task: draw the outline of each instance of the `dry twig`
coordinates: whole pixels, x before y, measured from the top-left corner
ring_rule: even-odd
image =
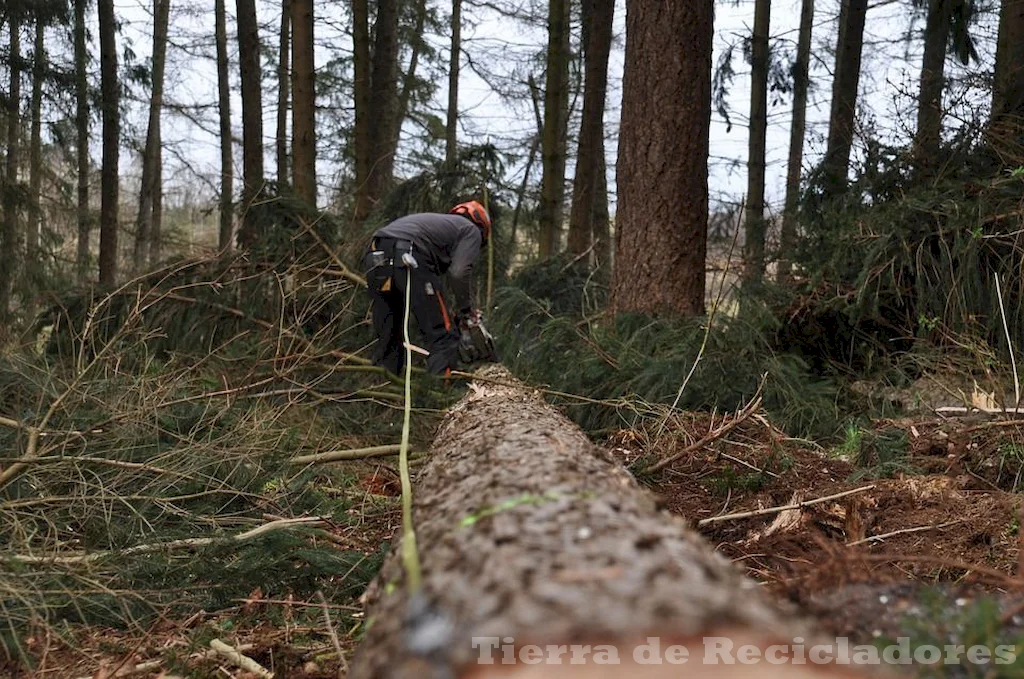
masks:
[[[786,505],[719,516],[703,519],[698,522],[699,527],[722,522],[756,517],[774,514],[793,509],[799,509],[871,490],[877,487],[873,484],[831,495]]]

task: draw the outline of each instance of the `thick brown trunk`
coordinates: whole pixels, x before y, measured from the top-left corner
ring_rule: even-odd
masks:
[[[21,68],[20,23],[16,13],[9,16],[8,25],[10,37],[8,54],[10,81],[7,106],[6,157],[3,187],[2,229],[0,229],[0,319],[5,319],[11,311],[14,280],[21,257],[21,240],[19,230],[18,188],[20,159],[21,113]]]
[[[37,18],[35,26],[33,73],[33,82],[31,98],[30,164],[29,185],[29,217],[26,231],[27,263],[34,271],[38,264],[40,231],[42,222],[41,196],[42,184],[42,142],[41,138],[42,118],[42,100],[44,77],[47,60],[45,48],[45,23]]]
[[[354,218],[357,222],[364,220],[372,209],[369,181],[369,176],[372,164],[371,91],[371,59],[368,0],[353,0],[352,6],[353,22],[353,66],[354,80],[353,84],[354,106],[354,160],[355,182]]]
[[[98,0],[99,27],[101,63],[102,148],[100,231],[99,282],[102,287],[112,288],[116,283],[118,271],[119,161],[120,118],[119,113],[120,86],[117,70],[116,21],[113,0]]]
[[[239,244],[244,247],[252,247],[262,236],[253,205],[263,190],[264,178],[261,70],[260,45],[255,0],[237,0],[237,20],[242,109],[243,141],[243,181],[242,204],[243,213],[242,224],[239,230]]]
[[[76,259],[77,279],[82,283],[88,275],[92,221],[89,203],[89,176],[90,168],[89,147],[90,125],[87,62],[85,12],[87,0],[74,0],[74,46],[76,110],[77,208],[77,248]]]
[[[549,4],[547,60],[544,99],[544,128],[541,144],[542,169],[541,192],[538,218],[540,230],[538,255],[542,258],[551,256],[558,250],[562,225],[565,183],[566,141],[568,110],[570,48],[570,20],[571,0],[551,0]]]
[[[398,65],[399,47],[398,38],[399,16],[399,0],[378,0],[372,64],[370,103],[372,134],[371,164],[368,183],[371,202],[375,204],[390,190],[393,181],[394,155],[397,147],[398,81],[399,72]]]
[[[289,70],[291,43],[293,39],[291,34],[293,22],[291,0],[282,0],[278,72],[278,100],[276,138],[276,152],[277,180],[281,190],[288,186],[290,178],[289,166],[287,126],[290,92],[291,87]]]
[[[1024,0],[1003,0],[1001,6],[994,74],[990,137],[997,150],[1008,145],[1016,153],[1024,144]]]
[[[313,0],[291,0],[293,44],[292,92],[293,120],[293,158],[293,189],[300,199],[315,207],[317,198],[315,148],[314,26]]]
[[[930,0],[924,36],[924,48],[920,80],[916,137],[917,164],[921,167],[928,166],[935,162],[940,147],[942,118],[942,97],[944,89],[944,73],[952,9],[952,0]]]
[[[583,106],[569,225],[568,246],[570,252],[581,255],[594,245],[595,253],[599,247],[598,241],[608,239],[608,214],[605,172],[604,113],[607,88],[607,70],[611,44],[614,12],[614,0],[584,0],[582,9],[585,74]]]
[[[445,159],[448,166],[453,168],[457,159],[457,136],[459,75],[461,52],[461,12],[462,0],[452,0],[451,42],[449,67],[447,120],[446,125],[446,150]]]
[[[613,305],[618,312],[695,315],[704,313],[706,244],[708,207],[708,162],[711,101],[711,70],[713,26],[713,0],[694,0],[688,3],[655,3],[635,2],[627,7],[625,68],[617,172],[616,262],[613,283]]]
[[[142,174],[134,246],[134,267],[137,272],[143,270],[149,262],[154,240],[154,213],[155,195],[160,189],[159,184],[161,153],[161,122],[170,4],[170,0],[154,0],[153,64],[152,75],[152,88],[149,111],[147,139],[142,158]]]
[[[827,146],[823,166],[826,196],[835,196],[843,192],[846,187],[853,140],[865,22],[868,0],[842,0],[836,58]]]
[[[415,484],[413,514],[423,573],[421,589],[412,593],[402,565],[403,540],[397,535],[392,553],[368,593],[367,630],[349,675],[351,679],[446,677],[649,677],[685,676],[778,677],[767,662],[727,667],[705,666],[702,636],[741,639],[758,645],[814,642],[813,631],[789,619],[681,519],[658,509],[654,498],[576,426],[502,368],[488,368],[472,390],[448,415],[437,433],[428,464]],[[595,666],[594,646],[582,665],[571,665],[567,654],[555,665],[502,664],[503,651],[491,644],[514,646],[517,658],[526,645],[599,644],[614,648],[623,666]],[[632,658],[652,635],[660,638],[660,658],[669,644],[685,644],[693,656],[682,674],[677,666],[642,674]],[[837,676],[833,666],[785,665],[785,676]]]
[[[225,252],[231,250],[233,230],[233,207],[232,203],[234,171],[233,158],[233,142],[230,105],[230,89],[225,0],[215,0],[215,22],[218,80],[218,100],[220,131],[221,166],[219,236],[218,243],[220,251]]]
[[[765,250],[766,232],[764,195],[765,190],[768,81],[769,59],[770,0],[756,0],[751,55],[752,72],[748,158],[748,179],[745,214],[744,275],[746,282],[756,282],[762,280],[765,268]]]
[[[780,240],[780,252],[778,270],[779,282],[788,282],[792,268],[792,259],[797,240],[797,218],[805,136],[807,103],[809,86],[809,68],[814,11],[814,0],[803,0],[802,6],[796,59],[793,71],[794,86],[792,118],[787,173],[785,203]]]

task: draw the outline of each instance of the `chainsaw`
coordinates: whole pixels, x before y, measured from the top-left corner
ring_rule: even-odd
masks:
[[[484,325],[479,313],[473,313],[460,320],[459,326],[461,333],[459,345],[459,355],[463,363],[471,363],[479,361],[499,363],[493,337]]]

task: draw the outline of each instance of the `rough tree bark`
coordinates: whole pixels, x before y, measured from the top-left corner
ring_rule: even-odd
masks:
[[[990,131],[990,138],[998,152],[1008,145],[1016,152],[1024,145],[1024,0],[1003,0],[1001,6],[995,64]]]
[[[751,92],[748,160],[748,179],[745,217],[744,266],[744,279],[749,282],[757,282],[763,278],[765,266],[765,249],[766,233],[764,196],[765,192],[768,82],[769,58],[770,0],[756,0],[751,55]]]
[[[802,166],[809,84],[809,70],[814,12],[814,0],[803,0],[802,6],[796,59],[793,70],[794,87],[792,120],[787,169],[785,204],[780,237],[780,254],[777,274],[779,281],[784,283],[789,280],[792,268],[791,260],[797,241],[797,217]]]
[[[549,0],[548,37],[544,102],[544,129],[541,145],[542,169],[541,192],[538,214],[540,232],[538,254],[542,258],[551,256],[557,251],[562,227],[565,179],[566,149],[569,91],[570,33],[571,0]]]
[[[930,0],[924,36],[924,49],[921,69],[915,146],[918,167],[924,167],[934,163],[940,147],[942,116],[942,96],[944,88],[944,75],[953,0]]]
[[[692,0],[688,3],[635,1],[627,6],[625,59],[617,173],[618,201],[613,297],[615,311],[660,314],[700,315],[705,309],[705,268],[708,204],[708,164],[712,66],[713,0]]]
[[[445,163],[449,168],[454,167],[457,159],[458,89],[461,53],[461,12],[462,0],[452,0],[451,37],[449,70],[447,118],[446,123],[446,146]]]
[[[605,172],[604,120],[607,86],[607,71],[611,44],[614,13],[614,0],[583,0],[582,15],[585,73],[584,97],[569,225],[568,247],[570,252],[581,255],[593,246],[597,267],[605,262],[604,257],[597,254],[607,252],[608,213]]]
[[[315,207],[317,198],[315,132],[314,18],[313,0],[291,0],[293,46],[292,91],[293,123],[293,148],[292,157],[293,175],[292,186],[298,198]]]
[[[0,319],[5,319],[10,314],[14,281],[20,257],[20,242],[18,206],[18,174],[20,163],[21,105],[21,53],[20,38],[21,28],[18,13],[13,11],[8,18],[9,40],[8,56],[10,79],[6,112],[7,120],[6,138],[7,148],[2,197],[2,228],[0,234]]]
[[[368,0],[353,0],[352,6],[353,24],[353,66],[354,134],[353,148],[355,181],[353,216],[355,221],[361,221],[367,217],[372,209],[371,197],[369,191],[368,181],[372,163],[372,137],[370,101],[371,97],[371,59]]]
[[[757,587],[679,518],[657,508],[653,497],[604,451],[595,447],[581,430],[500,367],[490,367],[448,415],[437,432],[430,460],[414,487],[414,515],[423,576],[420,592],[410,593],[401,562],[401,535],[367,597],[367,631],[349,675],[351,679],[469,677],[650,677],[683,676],[679,667],[643,668],[631,663],[633,650],[650,636],[660,636],[662,650],[669,644],[685,644],[695,657],[685,666],[685,677],[724,676],[721,666],[701,664],[703,634],[759,645],[814,639],[813,631],[779,613]],[[478,664],[480,637],[521,648],[529,644],[616,644],[623,665],[606,667],[558,665],[502,665],[502,651],[494,650],[494,665]],[[726,667],[730,677],[837,676],[832,667],[757,664]]]
[[[215,0],[216,43],[218,80],[218,99],[220,134],[221,165],[219,239],[219,250],[225,253],[231,249],[233,230],[233,207],[232,203],[234,171],[233,158],[233,143],[230,104],[230,89],[225,0]]]
[[[119,162],[120,134],[120,117],[119,113],[120,87],[117,70],[116,19],[113,0],[98,0],[101,72],[102,135],[101,198],[100,223],[99,283],[102,287],[111,288],[116,284],[118,269]]]
[[[868,0],[842,0],[840,18],[827,145],[823,166],[826,196],[833,197],[843,192],[846,186],[853,140],[865,22]]]
[[[169,20],[170,0],[153,0],[154,20],[152,70],[152,86],[146,142],[142,158],[142,174],[134,246],[134,267],[137,272],[143,270],[149,262],[154,239],[154,212],[161,201],[154,196],[162,191],[160,165],[162,159],[161,148],[162,143],[161,120]]]
[[[292,58],[291,54],[292,30],[293,25],[291,0],[282,0],[281,7],[280,33],[278,71],[278,105],[277,109],[275,146],[276,152],[277,181],[281,189],[287,187],[290,181],[287,127],[290,93],[290,80],[289,65]]]
[[[243,141],[243,186],[242,197],[243,213],[242,224],[238,234],[239,244],[243,247],[252,247],[262,236],[253,206],[264,187],[263,131],[261,85],[261,69],[259,28],[254,0],[237,0],[237,20],[242,109]]]
[[[42,139],[41,141],[43,87],[48,57],[45,48],[45,23],[40,17],[35,20],[35,32],[31,102],[30,160],[29,179],[29,216],[26,233],[27,264],[34,272],[38,263],[40,231],[42,222]]]
[[[82,283],[87,276],[90,250],[90,235],[92,223],[89,201],[89,141],[90,131],[87,60],[85,13],[87,0],[74,0],[74,47],[76,110],[77,206],[77,250],[76,257],[77,279]]]

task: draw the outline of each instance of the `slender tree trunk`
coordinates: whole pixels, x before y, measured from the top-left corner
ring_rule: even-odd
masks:
[[[76,257],[78,282],[83,282],[88,274],[90,250],[90,236],[92,221],[89,200],[89,183],[90,165],[89,152],[90,130],[88,84],[85,12],[87,0],[74,0],[74,46],[76,110],[77,206],[77,250]]]
[[[531,73],[528,77],[528,85],[530,90],[532,106],[534,113],[536,125],[536,132],[531,142],[523,177],[517,192],[517,199],[513,215],[510,237],[513,248],[516,246],[519,221],[531,174],[540,146],[543,130],[543,116],[540,103],[541,95],[534,77]]]
[[[99,282],[102,287],[111,288],[116,284],[118,271],[119,161],[120,124],[119,108],[120,90],[117,68],[116,21],[113,0],[98,0],[99,29],[101,62],[101,86],[103,151],[102,156],[99,266]]]
[[[398,0],[378,0],[372,63],[370,102],[371,118],[373,129],[370,173],[368,182],[372,202],[376,203],[390,190],[393,180],[394,158],[397,142],[395,133],[398,128],[398,58],[399,52],[398,33],[400,8]]]
[[[628,5],[626,21],[626,45],[621,122],[618,148],[616,244],[612,303],[617,312],[700,315],[705,309],[705,269],[708,204],[708,162],[711,97],[711,71],[714,0],[693,0],[687,3],[638,3]]]
[[[371,59],[368,0],[353,0],[352,6],[353,22],[353,59],[354,131],[353,152],[354,158],[355,180],[354,221],[362,221],[369,215],[373,208],[369,183],[372,161],[371,72]]]
[[[243,191],[242,195],[243,217],[238,237],[240,245],[247,248],[257,243],[262,237],[254,205],[263,190],[264,178],[262,103],[260,46],[255,0],[237,0],[237,18],[243,130]]]
[[[819,643],[818,632],[782,613],[769,597],[682,520],[660,510],[654,498],[628,472],[595,447],[578,427],[501,368],[490,368],[478,383],[441,424],[428,463],[417,479],[412,505],[422,580],[417,590],[402,563],[410,544],[397,535],[383,568],[368,590],[366,618],[373,619],[353,659],[350,679],[443,677],[565,679],[769,678],[854,677],[853,670],[781,655],[781,665],[731,663],[728,668],[701,661],[715,645],[728,638],[731,649],[753,643],[762,653],[770,644]],[[685,669],[663,661],[667,646],[675,644],[686,647],[690,657]],[[641,647],[653,640],[658,638],[657,665],[646,663]],[[538,644],[541,657],[523,658],[530,644]],[[511,660],[505,660],[503,644],[512,648]],[[601,649],[614,649],[616,655],[599,656]]]
[[[33,86],[31,100],[30,172],[29,185],[29,218],[26,239],[29,265],[35,269],[38,265],[40,232],[42,223],[41,191],[42,187],[42,142],[41,138],[42,118],[42,98],[46,67],[48,59],[45,48],[45,23],[37,18],[35,25],[34,59],[33,66]]]
[[[293,10],[291,0],[282,0],[281,5],[280,39],[278,73],[278,105],[277,114],[276,147],[277,178],[279,186],[282,190],[288,186],[290,177],[288,153],[288,131],[287,126],[290,92],[290,80],[289,65],[291,58],[290,53],[291,43],[293,39],[291,33],[294,22],[292,18]]]
[[[451,46],[450,51],[449,82],[446,134],[446,165],[451,168],[455,166],[457,159],[457,139],[459,78],[461,54],[461,12],[462,0],[452,0]]]
[[[792,270],[791,259],[797,240],[797,216],[801,178],[809,81],[809,69],[814,9],[814,0],[803,0],[802,4],[797,53],[793,71],[794,84],[793,107],[786,186],[785,206],[781,231],[778,276],[780,282],[788,282]]]
[[[221,168],[219,236],[219,251],[224,252],[231,250],[233,230],[233,207],[232,203],[234,171],[233,158],[233,142],[230,103],[230,89],[225,0],[215,0],[215,22],[218,81],[218,100],[220,131]]]
[[[568,111],[570,44],[570,18],[571,0],[549,0],[547,61],[544,103],[544,132],[542,136],[542,181],[539,214],[540,237],[538,254],[542,258],[554,255],[558,248],[562,223],[565,185],[566,145]]]
[[[292,0],[293,66],[293,187],[297,196],[314,208],[317,198],[315,147],[315,78],[314,55],[314,19],[313,0]]]
[[[1024,145],[1024,0],[1002,0],[1001,6],[994,74],[990,137],[998,148],[1008,144],[1018,150]]]
[[[768,83],[769,58],[770,0],[756,0],[751,58],[752,72],[748,158],[748,177],[745,219],[745,262],[744,277],[747,282],[758,282],[762,280],[765,268],[765,251],[766,231],[764,195],[765,189]]]
[[[3,205],[2,226],[0,233],[0,320],[5,320],[11,311],[14,280],[21,257],[21,240],[19,230],[19,182],[21,123],[21,46],[20,42],[21,26],[17,12],[8,16],[9,44],[8,59],[9,63],[10,85],[7,106],[7,148],[2,201]]]
[[[142,160],[142,173],[134,247],[134,271],[142,271],[149,262],[154,240],[154,196],[161,189],[158,185],[160,172],[159,166],[161,159],[161,120],[169,20],[170,0],[153,0],[154,8],[152,90],[150,102],[147,138]]]
[[[150,245],[148,256],[150,265],[155,266],[161,261],[163,253],[163,231],[162,233],[164,196],[163,173],[162,132],[158,127],[157,136],[156,154],[154,177],[154,185],[152,197],[152,215]]]
[[[424,42],[422,38],[426,21],[428,8],[425,0],[418,0],[416,8],[416,21],[413,34],[419,37],[412,42],[409,66],[405,74],[402,88],[399,95],[398,112],[396,119],[396,128],[394,132],[394,139],[400,140],[402,126],[408,113],[412,93],[415,87],[418,65]]]
[[[840,20],[827,147],[823,165],[826,195],[833,197],[843,192],[846,187],[853,140],[865,22],[868,0],[842,0]]]
[[[917,164],[922,168],[933,164],[938,154],[941,140],[942,112],[942,99],[944,88],[944,74],[953,0],[930,0],[924,38],[924,49],[920,81],[916,138]]]
[[[604,115],[607,87],[607,70],[611,44],[614,13],[614,0],[584,0],[582,9],[585,74],[584,97],[569,225],[568,247],[570,252],[581,255],[593,245],[596,253],[601,239],[607,240],[609,228],[606,186],[607,180],[601,176],[606,172],[604,137]]]

